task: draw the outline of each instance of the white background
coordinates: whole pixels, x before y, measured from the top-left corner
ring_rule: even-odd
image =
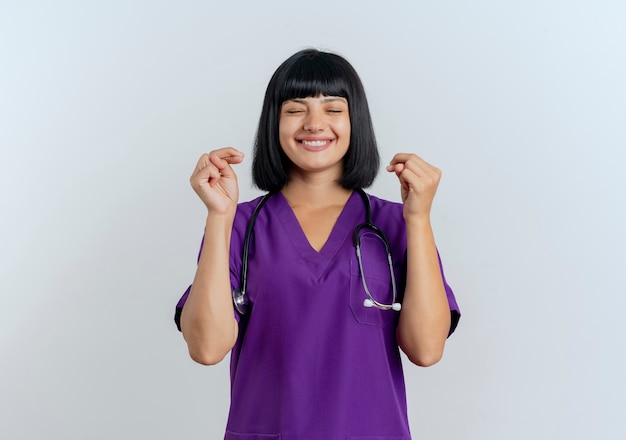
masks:
[[[464,314],[441,362],[428,370],[406,364],[411,425],[415,439],[624,439],[624,321],[626,182],[624,175],[626,104],[626,7],[622,1],[326,1],[306,2],[118,1],[2,1],[0,5],[0,433],[9,439],[214,439],[222,437],[228,406],[228,361],[211,368],[193,364],[172,321],[175,303],[192,278],[205,212],[187,182],[200,153],[229,144],[249,153],[246,163],[238,167],[244,201],[258,194],[250,185],[251,147],[265,87],[275,68],[293,52],[311,46],[338,52],[351,60],[366,86],[384,162],[397,151],[415,151],[444,171],[434,211],[435,232],[448,277]],[[396,179],[382,172],[371,192],[393,200],[400,200]]]

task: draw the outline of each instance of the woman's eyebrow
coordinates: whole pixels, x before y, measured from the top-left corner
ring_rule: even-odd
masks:
[[[339,101],[346,103],[347,103],[347,99],[343,97],[338,97],[338,96],[336,97],[326,97],[321,101],[324,103],[334,102]]]

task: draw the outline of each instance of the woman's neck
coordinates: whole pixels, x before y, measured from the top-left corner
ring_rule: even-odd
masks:
[[[345,189],[335,181],[309,180],[300,179],[292,176],[288,183],[283,187],[281,191],[283,195],[292,207],[300,206],[319,207],[334,205],[345,205],[353,190]]]

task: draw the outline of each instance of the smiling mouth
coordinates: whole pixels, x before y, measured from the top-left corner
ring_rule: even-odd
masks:
[[[324,147],[330,144],[333,141],[330,139],[325,139],[321,140],[300,140],[300,142],[306,149],[306,147],[316,149]]]

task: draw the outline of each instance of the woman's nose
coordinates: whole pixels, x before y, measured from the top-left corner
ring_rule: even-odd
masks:
[[[304,127],[303,127],[305,131],[313,132],[317,132],[325,130],[325,120],[322,112],[316,111],[314,110],[309,112],[304,122]]]

